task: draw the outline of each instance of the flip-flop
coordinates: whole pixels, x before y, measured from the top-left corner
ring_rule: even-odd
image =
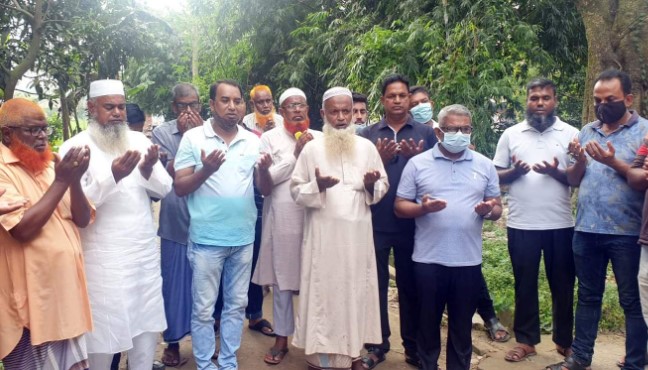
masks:
[[[280,349],[275,349],[273,346],[265,356],[264,358],[264,362],[270,365],[276,365],[280,363],[285,357],[288,352],[289,352],[288,348]]]
[[[274,332],[272,325],[266,319],[262,319],[253,325],[248,325],[249,329],[255,331],[257,331],[267,336],[271,337],[275,337],[276,335]],[[262,329],[266,328],[270,330],[270,332],[267,332]]]
[[[533,349],[527,350],[527,348],[519,345],[512,348],[505,356],[505,360],[511,362],[519,362],[529,357],[534,356],[538,353]]]

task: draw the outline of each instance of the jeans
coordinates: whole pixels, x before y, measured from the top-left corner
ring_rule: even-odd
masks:
[[[252,245],[236,247],[223,247],[202,245],[189,242],[188,257],[193,271],[192,288],[193,303],[192,307],[191,324],[194,357],[199,370],[216,370],[217,368],[211,361],[215,348],[214,320],[213,315],[222,275],[222,289],[224,296],[224,305],[221,317],[221,347],[218,359],[218,370],[234,370],[238,369],[236,354],[240,346],[245,307],[246,308],[253,250]]]
[[[643,370],[646,352],[646,345],[648,338],[647,328],[642,315],[637,278],[639,269],[640,251],[636,236],[627,236],[578,232],[574,233],[573,248],[578,286],[578,301],[575,318],[575,336],[572,346],[574,353],[573,358],[582,365],[587,366],[591,364],[601,311],[602,301],[605,285],[608,261],[612,262],[612,267],[618,288],[620,304],[624,311],[626,322],[626,354],[624,370]]]
[[[248,304],[245,310],[245,317],[249,320],[256,320],[261,319],[263,315],[262,311],[263,307],[263,287],[251,282],[250,281],[248,293]],[[255,227],[255,240],[253,246],[253,255],[251,271],[251,276],[254,272],[259,254],[261,240],[262,218],[258,216]],[[215,320],[220,320],[223,304],[222,289],[219,293],[214,314]]]

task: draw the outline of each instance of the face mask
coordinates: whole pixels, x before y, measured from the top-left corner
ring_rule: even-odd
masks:
[[[421,103],[410,110],[411,115],[416,122],[425,124],[431,120],[433,116],[433,111],[431,103],[427,102],[428,103]]]
[[[627,111],[624,100],[615,102],[611,102],[604,104],[599,103],[595,105],[596,117],[603,123],[614,123],[620,120]]]
[[[356,133],[357,132],[359,131],[368,125],[365,123],[363,124],[355,124]]]
[[[469,146],[470,142],[471,134],[464,134],[460,131],[454,134],[448,133],[444,133],[444,139],[440,144],[448,151],[452,153],[459,153],[465,150]]]

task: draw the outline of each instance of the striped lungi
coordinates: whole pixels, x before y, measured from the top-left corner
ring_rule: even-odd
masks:
[[[87,359],[88,359],[86,344],[83,336],[76,337],[71,339],[49,342],[35,346],[31,345],[31,338],[29,329],[23,329],[23,335],[15,348],[2,360],[5,370],[83,370],[89,367]]]

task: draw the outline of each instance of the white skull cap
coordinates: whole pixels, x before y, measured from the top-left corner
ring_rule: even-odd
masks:
[[[287,98],[295,96],[299,96],[305,98],[303,99],[307,99],[307,98],[305,94],[301,89],[293,87],[291,87],[283,92],[279,98],[279,105],[281,105]]]
[[[322,99],[322,105],[323,105],[325,101],[333,97],[338,96],[347,96],[351,99],[352,99],[352,95],[351,91],[347,88],[343,87],[332,87],[325,92]]]
[[[119,80],[105,79],[107,80],[98,80],[91,82],[89,90],[89,98],[93,98],[102,96],[113,95],[120,95],[125,96],[125,93],[123,83]]]

